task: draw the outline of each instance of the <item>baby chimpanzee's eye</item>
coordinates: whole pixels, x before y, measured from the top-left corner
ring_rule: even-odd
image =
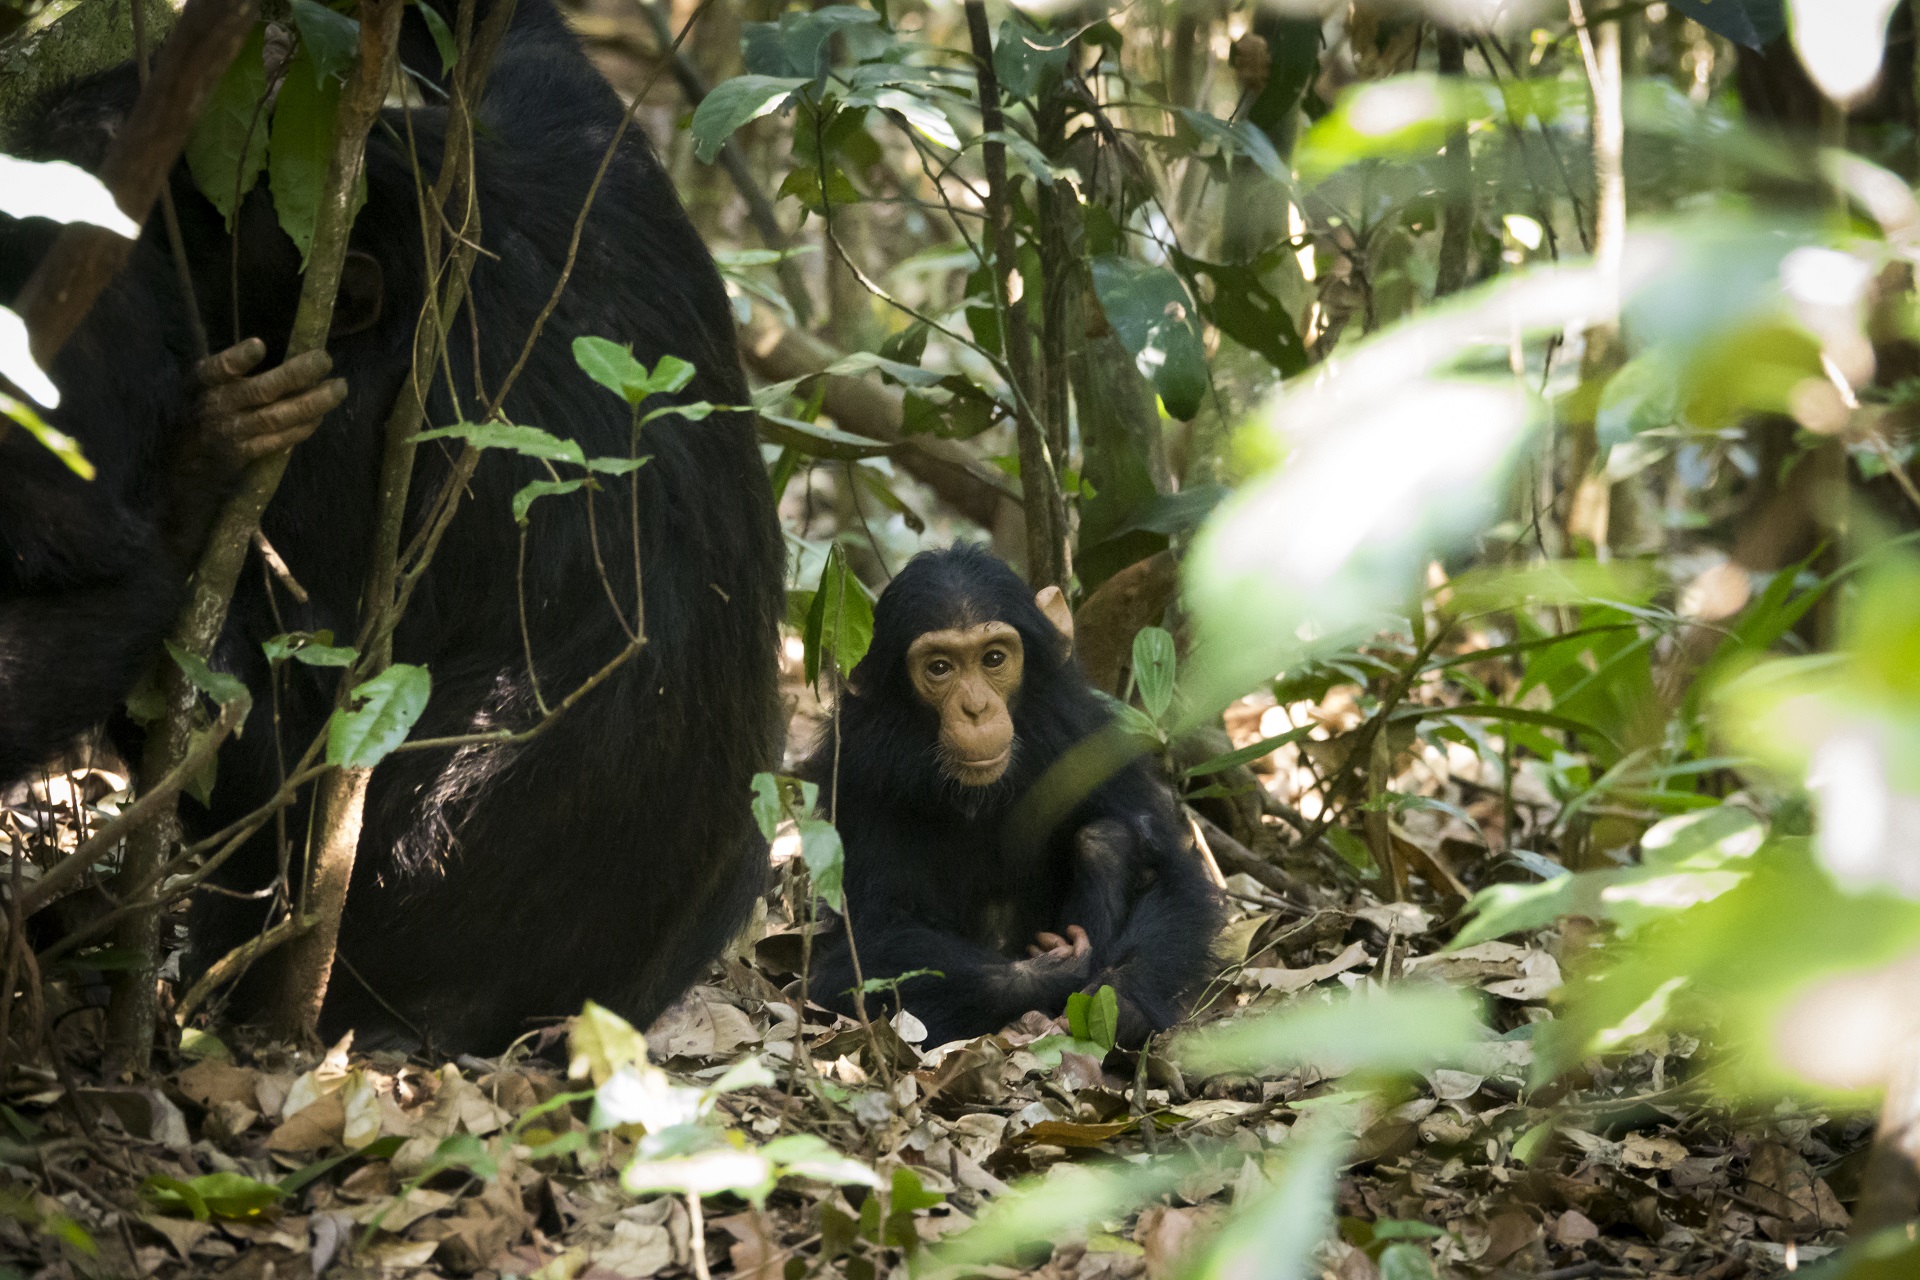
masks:
[[[996,648],[987,650],[983,657],[983,665],[989,669],[1000,668],[1007,660],[1006,651]]]
[[[928,676],[935,678],[941,678],[951,673],[954,665],[948,660],[943,658],[936,658],[929,662],[925,669]]]

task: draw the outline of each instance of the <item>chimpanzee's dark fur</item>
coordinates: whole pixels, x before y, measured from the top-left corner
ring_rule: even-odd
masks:
[[[778,735],[774,648],[784,562],[771,493],[748,416],[727,413],[696,422],[669,416],[645,428],[639,482],[647,649],[528,744],[395,754],[375,770],[348,911],[322,1029],[360,1028],[361,1042],[407,1042],[418,1029],[440,1049],[491,1049],[592,997],[643,1023],[681,993],[739,925],[765,879],[765,849],[748,814],[749,777],[770,763]],[[0,771],[13,778],[114,707],[155,653],[181,594],[183,571],[160,537],[163,462],[189,414],[189,324],[156,215],[130,264],[55,363],[65,400],[55,418],[102,468],[99,481],[83,485],[16,430],[0,446]],[[376,324],[329,344],[352,394],[296,452],[264,529],[312,600],[300,606],[250,562],[214,660],[255,693],[246,735],[224,747],[211,809],[187,805],[190,834],[210,833],[248,812],[276,790],[275,703],[261,641],[282,631],[330,629],[342,644],[354,637],[370,552],[384,419],[406,374],[424,291],[416,194],[401,115],[391,109],[368,144],[368,195],[352,244],[380,261],[385,293]],[[521,0],[476,126],[482,228],[470,310],[451,326],[452,385],[435,383],[429,426],[476,413],[475,347],[484,391],[498,387],[557,280],[575,219],[622,109],[546,0]],[[508,417],[578,441],[589,456],[628,453],[629,407],[575,367],[569,344],[583,333],[630,343],[645,363],[672,352],[699,368],[683,399],[739,405],[747,399],[722,282],[650,149],[634,128],[602,183],[568,288],[504,407]],[[515,589],[521,549],[508,500],[543,468],[490,450],[395,639],[396,660],[429,666],[434,690],[416,739],[536,722]],[[536,503],[524,554],[525,617],[545,699],[557,702],[626,645],[595,564],[585,497],[576,493]],[[228,235],[181,168],[174,181],[200,306],[214,346],[258,334],[278,361],[298,294],[298,254],[276,224],[263,180],[240,213],[240,323],[229,314]],[[126,68],[63,91],[36,129],[40,151],[95,164],[136,89]],[[332,711],[338,672],[287,663],[277,701],[281,741],[297,755]],[[203,898],[192,917],[194,966],[208,964],[264,925],[266,902]],[[632,539],[623,477],[593,500],[602,554],[620,610],[633,616]],[[47,224],[0,221],[0,297],[11,297],[53,234]],[[413,482],[408,536],[444,480],[458,441],[422,446]],[[226,883],[250,889],[272,880],[277,854],[271,825],[230,863]],[[429,183],[440,165],[444,110],[414,109],[411,132]],[[242,988],[236,1012],[244,1018],[262,993]],[[292,810],[288,826],[298,841],[307,810]]]
[[[1120,997],[1122,1040],[1132,1043],[1172,1024],[1210,969],[1209,951],[1220,921],[1220,903],[1180,823],[1172,795],[1143,762],[1133,762],[1104,781],[1036,846],[1020,842],[1011,828],[1018,803],[1064,752],[1112,718],[1027,587],[1006,565],[981,549],[960,547],[918,555],[889,584],[877,605],[873,643],[841,697],[836,821],[845,846],[845,890],[862,974],[880,980],[916,970],[940,971],[901,983],[902,1002],[929,1028],[928,1044],[992,1032],[1031,1009],[1058,1015],[1072,992],[1112,983]],[[1011,708],[1016,733],[1008,772],[988,788],[965,788],[941,774],[937,755],[938,715],[914,692],[906,666],[907,647],[924,632],[997,620],[1017,628],[1024,651],[1024,676]],[[827,939],[812,984],[818,1000],[850,1012],[854,970],[842,923]],[[1093,948],[1085,961],[1026,960],[1028,946],[1040,930],[1062,934],[1076,923],[1087,931]],[[805,767],[827,794],[832,784],[834,746],[830,730]],[[868,999],[870,1013],[888,1002],[878,993]]]

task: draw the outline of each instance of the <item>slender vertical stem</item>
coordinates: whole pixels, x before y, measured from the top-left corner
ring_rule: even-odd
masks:
[[[1028,579],[1033,586],[1064,585],[1064,531],[1054,528],[1053,507],[1058,485],[1044,427],[1038,419],[1030,328],[1024,298],[1015,296],[1013,286],[1018,260],[1004,141],[1006,126],[993,59],[993,48],[983,0],[966,0],[965,6],[975,63],[983,130],[982,152],[987,181],[986,214],[992,233],[992,275],[1001,317],[1001,339],[1015,404],[1028,549]]]
[[[1468,133],[1463,123],[1448,131],[1442,168],[1445,183],[1442,233],[1435,288],[1436,298],[1457,292],[1466,282],[1471,246],[1472,225],[1474,217],[1473,174]],[[1442,25],[1438,32],[1437,51],[1440,74],[1458,79],[1465,76],[1464,43],[1458,32]]]

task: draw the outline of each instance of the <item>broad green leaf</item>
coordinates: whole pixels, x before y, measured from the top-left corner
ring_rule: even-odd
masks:
[[[1382,1252],[1378,1260],[1380,1280],[1433,1280],[1434,1274],[1429,1253],[1426,1249],[1406,1242],[1397,1242],[1387,1246]]]
[[[1169,269],[1110,254],[1093,257],[1089,265],[1101,308],[1143,375],[1152,381],[1169,415],[1188,421],[1197,413],[1208,388],[1207,364],[1195,304],[1177,275]]]
[[[647,1048],[644,1036],[623,1018],[593,1001],[587,1001],[571,1029],[569,1037],[569,1076],[573,1079],[590,1079],[597,1088],[622,1069],[643,1066],[647,1063]]]
[[[837,32],[878,23],[879,15],[871,10],[848,5],[828,5],[814,10],[782,13],[777,22],[749,23],[743,27],[741,43],[744,60],[748,70],[772,78],[792,77],[823,84],[830,50],[828,42]]]
[[[1179,108],[1178,115],[1204,140],[1216,144],[1224,155],[1238,155],[1245,158],[1270,177],[1285,182],[1291,175],[1268,137],[1248,121],[1225,121],[1206,112],[1190,108]]]
[[[264,105],[267,87],[263,56],[265,23],[256,23],[242,50],[223,75],[189,137],[184,155],[197,187],[230,225],[239,199],[251,191],[266,167],[269,121]]]
[[[763,838],[769,841],[774,839],[785,810],[779,779],[774,773],[762,772],[754,775],[751,785],[752,796],[751,809]]]
[[[690,128],[698,158],[711,164],[728,138],[744,124],[779,109],[794,91],[809,82],[810,77],[747,75],[730,79],[715,87],[701,102],[694,114]]]
[[[807,867],[814,894],[835,911],[844,910],[844,849],[837,829],[829,822],[816,818],[801,818],[797,824],[801,842],[802,857]]]
[[[511,503],[513,518],[518,525],[525,526],[529,523],[529,512],[532,505],[538,498],[567,494],[579,490],[586,482],[583,478],[570,480],[530,482],[515,493]]]
[[[1445,1065],[1485,1037],[1474,998],[1455,988],[1403,985],[1361,998],[1350,996],[1332,1004],[1296,1006],[1274,1013],[1244,1018],[1180,1038],[1176,1052],[1181,1062],[1202,1070],[1251,1069],[1268,1070],[1291,1063],[1310,1066],[1329,1078],[1354,1072],[1399,1073]]]
[[[246,1220],[256,1218],[280,1202],[286,1194],[281,1187],[232,1172],[217,1172],[185,1180],[156,1176],[147,1178],[140,1186],[140,1195],[162,1213],[189,1214],[198,1222],[211,1219]]]
[[[1738,44],[1757,51],[1785,34],[1787,25],[1784,0],[1673,0],[1673,7],[1705,28]]]
[[[805,675],[809,683],[817,683],[824,659],[831,657],[843,676],[849,677],[871,644],[873,633],[873,606],[865,587],[852,572],[839,545],[831,546],[803,631]]]
[[[359,21],[341,13],[316,0],[291,0],[290,12],[301,39],[302,50],[306,55],[311,75],[343,81],[352,68],[359,39]]]
[[[263,652],[270,662],[280,662],[292,658],[307,665],[323,667],[349,667],[357,657],[357,650],[349,646],[336,646],[332,644],[333,636],[329,630],[315,633],[295,632],[274,636],[262,643]]]
[[[1308,1280],[1321,1272],[1311,1261],[1316,1248],[1334,1231],[1332,1204],[1341,1166],[1352,1144],[1345,1130],[1347,1107],[1337,1107],[1300,1122],[1303,1131],[1293,1134],[1284,1148],[1275,1187],[1239,1213],[1222,1230],[1191,1275],[1197,1280],[1218,1280],[1257,1275],[1266,1280]]]
[[[1142,703],[1149,715],[1157,722],[1162,721],[1172,704],[1175,684],[1176,650],[1172,635],[1160,627],[1144,627],[1135,635],[1132,647],[1133,674]]]
[[[1103,984],[1090,998],[1086,1018],[1086,1038],[1110,1051],[1116,1042],[1118,1026],[1118,1000],[1115,988]]]
[[[648,371],[634,356],[630,347],[599,336],[583,335],[573,340],[572,349],[576,363],[595,382],[634,404],[644,397],[644,388],[648,380]]]
[[[340,708],[334,712],[328,725],[327,762],[338,767],[371,768],[403,742],[425,709],[431,692],[431,676],[425,667],[399,663],[356,687],[349,696],[351,702],[359,704],[357,709]]]
[[[120,209],[111,192],[96,176],[69,162],[28,160],[0,153],[0,212],[14,218],[44,218],[63,223],[86,223],[104,228],[129,239],[137,239],[141,228]]]
[[[1211,758],[1184,770],[1181,774],[1182,779],[1191,779],[1225,771],[1264,757],[1283,746],[1309,738],[1318,725],[1311,723],[1252,743],[1246,746]]]
[[[858,1185],[877,1188],[882,1185],[881,1179],[869,1166],[837,1152],[817,1135],[801,1133],[780,1137],[762,1146],[760,1154],[776,1166],[781,1176],[800,1176],[838,1185]]]
[[[466,422],[422,432],[413,438],[414,444],[444,438],[461,439],[481,449],[502,448],[530,457],[586,465],[585,453],[576,442],[557,437],[537,427],[489,421],[484,423]]]
[[[683,1156],[664,1159],[635,1158],[621,1173],[621,1187],[634,1196],[660,1192],[678,1192],[704,1196],[733,1191],[756,1203],[763,1198],[774,1179],[773,1165],[760,1153],[721,1146]]]
[[[316,72],[309,49],[303,43],[290,63],[274,108],[271,127],[268,168],[269,185],[279,223],[300,250],[303,268],[311,251],[318,213],[332,156],[334,127],[341,91],[339,79]],[[364,201],[364,177],[352,205],[355,213]]]
[[[432,38],[441,61],[443,75],[451,73],[458,61],[458,48],[453,33],[440,13],[426,0],[413,0],[417,10]]]
[[[995,76],[1003,92],[1015,98],[1031,98],[1040,88],[1058,79],[1066,68],[1072,47],[1072,33],[1042,33],[1020,14],[1001,22],[993,52]]]
[[[223,707],[231,704],[238,707],[243,718],[251,703],[251,695],[243,681],[232,675],[212,670],[203,659],[167,640],[165,647],[175,663],[195,688]]]

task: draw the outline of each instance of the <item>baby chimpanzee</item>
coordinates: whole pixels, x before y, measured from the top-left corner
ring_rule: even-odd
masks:
[[[877,606],[873,644],[841,695],[836,822],[844,842],[848,915],[825,940],[813,987],[824,1004],[851,1012],[855,972],[845,933],[850,920],[861,972],[868,980],[930,970],[899,984],[901,1000],[928,1027],[930,1045],[994,1031],[1031,1009],[1057,1016],[1072,993],[1111,984],[1119,996],[1121,1042],[1135,1044],[1181,1017],[1184,1001],[1206,977],[1222,908],[1166,787],[1138,760],[1106,778],[1051,830],[1029,838],[1012,820],[1021,800],[1062,754],[1112,718],[1071,656],[1072,617],[1055,587],[1034,598],[1009,567],[979,548],[958,547],[915,557],[885,590]],[[834,745],[829,731],[805,771],[831,795]]]

